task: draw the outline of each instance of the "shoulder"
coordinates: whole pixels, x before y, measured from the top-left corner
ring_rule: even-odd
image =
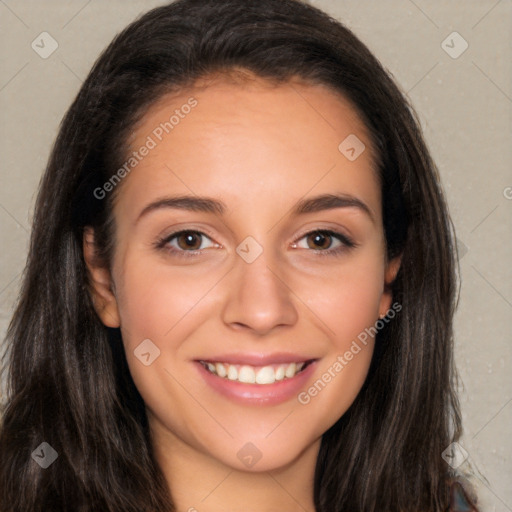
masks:
[[[480,512],[476,506],[477,501],[469,482],[461,479],[455,479],[450,482],[450,505],[446,512]]]

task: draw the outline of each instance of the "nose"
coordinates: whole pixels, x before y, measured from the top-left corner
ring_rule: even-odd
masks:
[[[227,326],[237,329],[244,328],[262,336],[268,333],[277,327],[294,325],[298,318],[298,313],[293,301],[294,295],[279,267],[265,250],[253,263],[248,263],[238,256],[234,268],[226,285],[226,302],[222,312],[223,320]]]

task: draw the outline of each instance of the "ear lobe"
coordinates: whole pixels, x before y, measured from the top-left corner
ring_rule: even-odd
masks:
[[[385,283],[386,287],[390,287],[396,278],[397,274],[401,265],[402,257],[402,253],[388,262],[385,274]]]
[[[109,327],[116,328],[120,326],[120,319],[114,289],[114,283],[109,269],[99,259],[97,255],[97,248],[95,243],[94,230],[89,226],[84,229],[83,246],[84,259],[86,264],[89,282],[89,288],[94,307],[103,324]]]
[[[386,315],[391,306],[392,298],[391,286],[395,279],[398,273],[401,264],[402,256],[401,254],[388,262],[385,272],[384,290],[381,298],[379,312],[379,317],[382,318]]]

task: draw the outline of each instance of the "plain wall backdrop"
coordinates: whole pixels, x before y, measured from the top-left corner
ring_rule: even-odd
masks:
[[[310,2],[345,23],[374,52],[412,101],[420,117],[425,136],[438,167],[457,234],[461,272],[460,302],[455,321],[456,359],[463,386],[460,391],[465,434],[460,444],[468,455],[461,468],[474,471],[482,511],[512,512],[512,464],[511,460],[512,402],[511,342],[512,284],[510,265],[512,261],[512,0],[383,0],[314,0]],[[0,340],[4,337],[18,291],[27,251],[36,190],[61,120],[98,55],[118,32],[142,13],[165,2],[147,0],[0,0],[0,116],[1,185],[0,190]]]

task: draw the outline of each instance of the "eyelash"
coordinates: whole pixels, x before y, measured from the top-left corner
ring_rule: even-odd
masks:
[[[353,240],[345,235],[335,231],[323,229],[319,229],[310,231],[302,235],[297,241],[301,240],[306,237],[316,234],[326,235],[336,239],[343,243],[335,249],[310,249],[313,251],[319,256],[338,256],[345,252],[358,246]],[[208,237],[208,235],[200,231],[188,229],[190,230],[180,230],[158,239],[155,244],[156,249],[164,250],[179,257],[191,257],[200,255],[202,250],[194,250],[190,251],[184,250],[180,250],[173,248],[170,249],[166,247],[169,242],[180,235],[190,233]]]

